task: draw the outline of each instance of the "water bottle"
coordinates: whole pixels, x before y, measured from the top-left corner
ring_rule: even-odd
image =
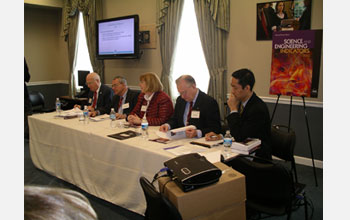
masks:
[[[116,113],[114,109],[115,108],[111,108],[110,115],[111,122],[110,123],[111,128],[115,128],[117,125],[116,117]]]
[[[229,150],[232,144],[232,137],[229,130],[227,130],[225,135],[224,138],[223,144],[224,146],[224,151],[227,153],[229,153]]]
[[[148,122],[146,118],[147,117],[143,117],[141,124],[142,136],[142,138],[147,139],[148,139]]]
[[[88,108],[85,104],[83,112],[84,118],[84,124],[88,124],[89,122],[89,113]]]
[[[60,98],[56,98],[56,113],[58,116],[61,112],[61,103],[59,99]]]

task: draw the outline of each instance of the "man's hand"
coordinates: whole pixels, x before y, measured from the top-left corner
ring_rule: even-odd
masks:
[[[164,124],[160,126],[159,131],[166,132],[169,130],[169,126],[166,124]]]
[[[77,104],[76,105],[75,103],[74,108],[78,108],[81,109],[81,106]]]
[[[93,112],[89,112],[89,116],[91,117],[95,117],[97,114],[97,112],[95,111],[91,111]]]
[[[227,101],[227,103],[230,109],[230,111],[238,111],[238,106],[240,101],[231,93],[230,97]]]
[[[116,113],[116,119],[124,119],[127,117],[125,116],[127,115],[123,114]]]
[[[88,110],[91,112],[94,112],[95,110],[92,106],[88,106]]]
[[[141,119],[136,115],[129,115],[128,118],[128,122],[131,124],[136,125],[140,125],[141,123]]]
[[[210,132],[205,135],[205,140],[208,141],[212,141],[221,140],[222,138],[223,137],[219,134],[217,134],[213,132]]]
[[[197,133],[196,129],[190,128],[185,131],[186,133],[186,137],[191,138],[197,137]]]

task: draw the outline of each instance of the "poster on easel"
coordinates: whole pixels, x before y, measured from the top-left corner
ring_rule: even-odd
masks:
[[[318,98],[318,88],[320,71],[320,67],[322,44],[322,30],[299,30],[297,31],[282,31],[273,33],[272,44],[272,60],[271,64],[270,87],[269,94],[278,95],[312,97]]]

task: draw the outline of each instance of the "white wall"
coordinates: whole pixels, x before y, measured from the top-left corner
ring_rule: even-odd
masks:
[[[267,2],[266,0],[231,0],[230,5],[230,31],[228,39],[228,52],[227,56],[228,60],[227,84],[229,89],[231,73],[240,68],[246,67],[251,69],[256,75],[256,82],[255,91],[259,96],[275,98],[269,95],[269,85],[272,45],[272,41],[256,41],[256,3]],[[68,80],[69,69],[65,43],[61,37],[57,37],[61,28],[61,17],[60,10],[41,9],[29,8],[25,7],[24,37],[25,45],[25,56],[26,56],[33,74],[31,81],[52,80]],[[159,38],[157,33],[157,44],[156,49],[143,49],[144,55],[138,60],[105,60],[105,75],[106,83],[111,83],[114,76],[119,75],[125,76],[128,80],[129,85],[133,85],[137,86],[139,82],[139,75],[150,70],[160,75],[162,70],[159,43]],[[156,24],[156,0],[103,0],[103,18],[108,18],[134,14],[138,14],[140,18],[140,24]],[[323,0],[313,0],[311,29],[323,29]],[[321,66],[318,98],[308,99],[322,104],[323,98],[323,73],[322,66],[323,62],[321,62]]]
[[[67,49],[66,44],[61,36],[61,14],[62,9],[58,8],[50,8],[36,7],[29,5],[25,5],[24,12],[24,52],[31,76],[30,82],[32,83],[37,81],[68,80],[69,72],[69,67],[67,55]]]
[[[251,0],[247,1],[241,0],[231,0],[230,15],[231,13],[230,22],[230,31],[228,41],[228,77],[230,77],[232,72],[241,68],[246,67],[252,70],[255,74],[256,80],[256,84],[254,89],[259,96],[269,96],[270,72],[271,65],[272,45],[272,41],[256,41],[256,9],[257,3],[266,2],[270,2],[265,0]],[[311,29],[323,29],[323,0],[313,0],[312,9]],[[319,86],[319,94],[317,99],[313,98],[308,100],[323,101],[323,78],[322,61],[321,64],[320,77]]]

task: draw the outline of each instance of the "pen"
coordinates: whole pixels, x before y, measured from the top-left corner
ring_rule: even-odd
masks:
[[[217,136],[216,135],[212,135],[212,136],[209,137],[211,138],[217,138]]]
[[[184,145],[178,145],[174,146],[165,148],[162,149],[167,150],[173,149]]]

